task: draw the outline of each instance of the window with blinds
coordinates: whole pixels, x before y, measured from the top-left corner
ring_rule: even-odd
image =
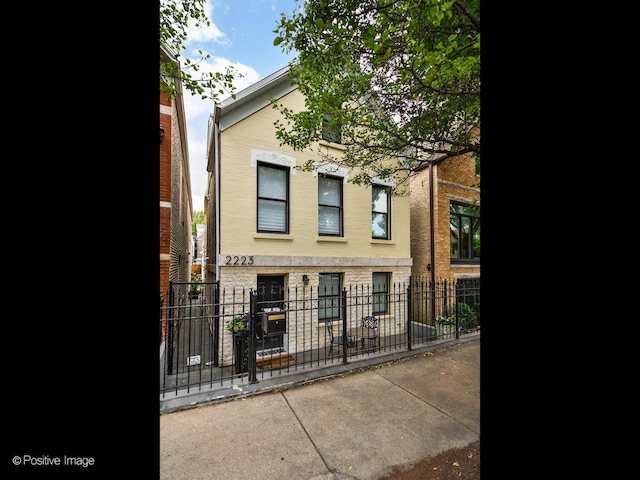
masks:
[[[289,211],[289,167],[260,163],[258,166],[258,193],[257,232],[283,233],[288,233],[289,229],[288,219]]]

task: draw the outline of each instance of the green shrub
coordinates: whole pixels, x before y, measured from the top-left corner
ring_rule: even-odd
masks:
[[[457,303],[458,319],[458,326],[461,331],[465,330],[469,330],[475,328],[479,323],[479,314],[471,307],[465,303]],[[479,310],[479,304],[478,306],[478,312]]]

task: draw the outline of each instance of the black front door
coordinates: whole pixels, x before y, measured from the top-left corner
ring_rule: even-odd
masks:
[[[267,334],[262,327],[262,313],[266,308],[268,312],[271,309],[284,309],[284,275],[275,275],[273,276],[258,276],[257,281],[257,290],[258,334],[258,342],[257,349],[262,350],[283,347],[284,343],[284,333],[279,333]]]

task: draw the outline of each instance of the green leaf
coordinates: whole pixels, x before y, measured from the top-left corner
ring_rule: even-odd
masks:
[[[355,170],[350,178],[365,185],[373,179],[407,175],[408,166],[432,155],[452,155],[461,152],[480,153],[479,141],[471,141],[469,131],[480,126],[480,13],[478,0],[435,0],[379,2],[307,0],[303,13],[282,16],[274,43],[285,52],[296,51],[299,55],[290,65],[290,79],[305,97],[305,111],[295,112],[274,104],[283,118],[276,123],[276,139],[298,151],[315,148],[321,137],[322,118],[328,112],[339,122],[344,146],[338,155],[326,154],[326,160]],[[399,157],[410,159],[391,166],[387,160]],[[458,145],[456,151],[442,146]],[[366,19],[358,9],[366,8]]]

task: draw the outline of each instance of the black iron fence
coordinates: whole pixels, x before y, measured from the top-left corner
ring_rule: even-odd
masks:
[[[171,283],[166,296],[160,296],[160,391],[162,398],[215,388],[257,382],[265,378],[340,363],[344,364],[370,356],[383,355],[401,350],[410,350],[426,343],[452,339],[478,331],[480,327],[480,279],[462,279],[455,282],[414,280],[407,283],[395,283],[385,290],[371,285],[347,286],[340,292],[321,291],[318,287],[293,288],[282,292],[282,301],[260,301],[256,288],[226,289],[217,283]]]

